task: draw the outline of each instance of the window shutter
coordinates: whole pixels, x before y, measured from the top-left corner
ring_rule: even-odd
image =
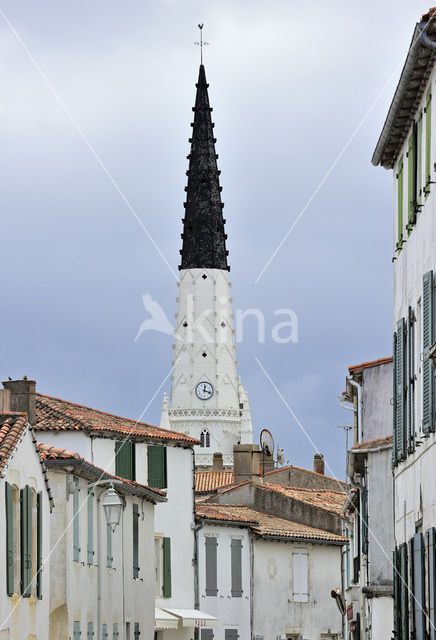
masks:
[[[425,609],[425,585],[424,552],[423,538],[421,532],[414,535],[414,591],[415,599],[415,620],[416,640],[425,640],[425,624],[426,620]]]
[[[403,158],[401,157],[398,164],[398,230],[397,239],[398,237],[397,248],[400,252],[402,247],[403,229],[403,210],[404,206],[403,195]]]
[[[412,135],[410,136],[408,144],[408,218],[409,232],[416,221],[416,128],[414,125]]]
[[[76,476],[74,479],[75,489],[73,495],[73,557],[74,561],[79,562],[80,558],[80,542],[79,519],[79,480]]]
[[[409,640],[408,631],[408,599],[409,595],[408,584],[407,548],[407,544],[402,544],[399,549],[399,563],[400,583],[399,587],[400,593],[400,618],[401,622],[400,626],[401,630],[401,640]]]
[[[238,630],[236,629],[225,629],[225,640],[237,640],[239,637]]]
[[[113,623],[113,640],[118,640],[119,636],[118,625],[118,623]]]
[[[427,93],[426,102],[426,194],[427,196],[430,190],[431,172],[431,99],[432,97],[430,88]]]
[[[399,556],[399,552],[396,547],[393,552],[393,578],[394,612],[394,638],[400,638],[400,577]]]
[[[32,496],[30,487],[26,485],[20,492],[20,504],[21,524],[20,530],[21,540],[21,592],[24,597],[30,597],[31,593],[32,548]]]
[[[411,454],[415,449],[415,419],[414,415],[415,409],[415,331],[415,314],[410,306],[408,311],[407,334],[407,417],[407,449]]]
[[[393,438],[392,459],[392,463],[394,467],[397,465],[398,461],[397,453],[398,449],[397,434],[397,424],[396,411],[397,401],[396,397],[397,381],[397,371],[396,352],[397,336],[396,331],[393,336],[393,377],[392,381],[393,401]]]
[[[428,578],[429,610],[428,612],[430,624],[430,640],[436,640],[436,575],[436,529],[433,527],[428,530],[426,535],[427,539],[428,567]]]
[[[414,584],[414,552],[413,537],[408,544],[409,573],[409,609],[410,629],[411,639],[415,638],[415,607]]]
[[[205,539],[205,562],[206,584],[206,596],[216,596],[218,591],[217,586],[217,538],[207,536]]]
[[[201,632],[201,640],[213,640],[214,638],[213,629],[202,629]]]
[[[133,578],[138,578],[140,569],[139,564],[139,508],[137,504],[133,504]]]
[[[92,489],[88,488],[87,513],[88,522],[87,549],[87,564],[92,565],[94,561],[94,546],[93,542],[94,532],[94,493]]]
[[[365,480],[362,487],[361,496],[361,507],[362,529],[362,553],[367,555],[368,551],[368,491]]]
[[[423,352],[422,377],[422,417],[423,421],[422,426],[422,430],[426,434],[434,430],[434,412],[433,408],[434,388],[433,370],[431,361],[428,356],[428,352],[434,341],[434,313],[433,290],[433,272],[431,271],[424,274],[423,279],[422,312],[422,330]]]
[[[112,530],[111,525],[107,524],[107,566],[108,568],[112,568],[113,563],[112,550]]]
[[[78,621],[74,621],[73,624],[73,639],[76,640],[80,640],[81,633],[80,626],[80,622]]]
[[[300,550],[298,551],[294,551],[292,555],[293,565],[293,600],[296,602],[308,602],[308,555],[306,550]]]
[[[396,361],[395,366],[396,379],[395,397],[396,402],[395,411],[395,422],[396,456],[397,462],[404,459],[406,453],[405,412],[405,329],[405,321],[402,317],[397,323],[395,357]]]
[[[140,623],[136,622],[134,624],[134,640],[139,640],[140,634],[139,624]]]
[[[43,562],[42,551],[43,529],[43,515],[42,510],[43,506],[42,497],[42,492],[38,492],[37,497],[37,579],[37,597],[42,599],[42,576]]]
[[[231,539],[231,593],[232,597],[241,597],[243,592],[242,587],[242,541],[239,539]]]
[[[5,497],[6,519],[6,590],[8,596],[12,596],[14,592],[14,516],[13,493],[13,488],[9,483],[5,482]]]
[[[417,143],[416,147],[417,163],[416,161],[417,169],[417,201],[419,205],[422,201],[422,143],[423,123],[422,110],[419,115],[417,130]]]
[[[171,597],[172,590],[171,577],[171,541],[169,537],[164,537],[162,542],[163,554],[163,597],[167,598]]]
[[[127,440],[115,441],[115,471],[116,475],[130,480],[135,480],[135,449],[134,442]]]
[[[93,640],[94,633],[93,628],[93,622],[88,622],[87,627],[87,640]]]
[[[102,640],[106,640],[108,639],[108,635],[107,624],[103,623],[102,626]]]
[[[166,447],[162,445],[148,445],[147,449],[148,469],[148,485],[151,487],[161,489],[167,488],[167,454]]]

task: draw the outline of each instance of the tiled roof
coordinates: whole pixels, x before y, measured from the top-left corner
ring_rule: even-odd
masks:
[[[155,439],[160,441],[179,442],[191,445],[200,444],[199,441],[182,433],[172,431],[130,419],[121,417],[61,399],[36,393],[36,423],[33,428],[38,431],[82,431],[109,433],[146,439]]]
[[[360,364],[350,366],[348,370],[351,374],[364,369],[382,365],[392,363],[394,359],[390,356],[371,361],[364,362]]]
[[[221,471],[195,471],[195,492],[200,493],[205,493],[212,492],[219,488],[232,484],[234,479],[233,471],[229,470],[225,470]]]
[[[288,520],[274,515],[264,513],[248,507],[240,505],[226,505],[210,504],[201,502],[196,504],[196,514],[198,518],[202,518],[226,522],[235,522],[244,524],[252,523],[251,528],[260,536],[269,536],[283,538],[302,540],[325,541],[341,543],[346,542],[346,538],[342,536]]]
[[[50,465],[50,461],[74,461],[83,462],[88,468],[93,470],[97,476],[99,473],[103,479],[110,478],[121,481],[127,485],[141,489],[144,489],[164,497],[166,496],[166,492],[158,489],[149,487],[131,480],[109,473],[103,469],[87,461],[77,453],[38,442],[38,446],[42,459]]]
[[[385,437],[379,438],[369,441],[355,445],[351,449],[352,452],[357,452],[363,450],[367,450],[390,446],[393,441],[393,434]]]
[[[312,470],[306,469],[292,465],[288,465],[274,469],[265,473],[264,476],[269,478],[275,474],[290,469],[290,470],[294,469],[297,471],[303,471],[304,473],[311,474],[318,477],[330,480],[335,480],[338,484],[338,489],[340,485],[345,487],[346,483],[330,476],[324,475],[326,474],[321,474]]]
[[[27,417],[25,413],[11,412],[0,412],[0,471],[2,471],[8,459],[15,449],[27,426]]]
[[[265,490],[273,491],[324,510],[340,516],[344,503],[346,499],[347,493],[339,489],[336,491],[328,489],[307,489],[267,483],[257,483],[256,487]]]

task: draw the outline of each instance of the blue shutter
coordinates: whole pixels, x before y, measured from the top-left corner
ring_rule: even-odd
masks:
[[[87,563],[91,566],[94,562],[94,545],[93,541],[94,537],[94,494],[93,489],[88,488],[87,513],[88,520],[87,553]]]
[[[118,625],[118,623],[113,623],[113,640],[118,640],[119,636]]]
[[[73,560],[79,563],[80,557],[80,542],[79,519],[79,479],[75,476],[74,481],[75,489],[73,495]]]
[[[108,635],[107,624],[103,623],[102,626],[102,640],[106,640],[108,639]]]
[[[107,566],[108,568],[112,568],[113,563],[112,548],[112,529],[111,525],[107,524]]]
[[[73,640],[80,640],[81,633],[80,626],[80,622],[78,621],[74,621],[73,624]]]
[[[423,537],[421,533],[415,534],[413,539],[414,553],[414,583],[415,605],[415,625],[416,635],[414,640],[425,640],[426,622],[425,605],[425,567]]]
[[[422,377],[422,391],[423,395],[422,400],[422,430],[426,434],[434,430],[434,410],[433,406],[434,390],[434,382],[432,364],[428,356],[428,352],[434,341],[434,312],[433,289],[433,274],[431,271],[424,274],[423,279],[422,312],[422,330],[423,352]]]
[[[429,611],[428,611],[430,626],[430,640],[436,640],[436,562],[436,529],[433,527],[426,532],[427,541],[428,565],[428,583],[429,605]]]
[[[167,598],[171,597],[172,591],[171,568],[171,541],[169,537],[164,537],[162,542],[163,556],[163,597]]]
[[[139,515],[139,509],[137,504],[133,504],[133,578],[139,578]]]
[[[9,483],[5,482],[5,496],[6,518],[6,590],[8,596],[12,596],[14,592],[14,516],[13,493],[13,488]]]
[[[231,593],[232,597],[242,597],[242,541],[239,539],[231,539]]]
[[[88,622],[87,627],[87,640],[93,640],[94,633],[93,628],[93,622]]]
[[[205,562],[206,584],[206,596],[216,596],[218,591],[217,584],[217,538],[208,536],[205,539],[205,553],[206,557]]]
[[[403,460],[406,454],[406,438],[405,401],[406,397],[405,378],[405,321],[402,317],[397,324],[395,347],[395,372],[396,376],[395,385],[395,427],[396,457],[397,461]]]

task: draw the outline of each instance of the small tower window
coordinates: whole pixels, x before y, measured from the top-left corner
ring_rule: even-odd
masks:
[[[207,357],[207,353],[205,352],[203,352],[202,355],[202,357],[205,357],[203,358]]]
[[[183,324],[184,327],[186,328],[188,325],[189,324],[185,321]]]
[[[203,430],[200,435],[201,448],[202,447],[210,447],[210,435],[208,431],[207,430]]]
[[[203,274],[202,277],[204,280],[207,279],[207,275],[205,274]]]

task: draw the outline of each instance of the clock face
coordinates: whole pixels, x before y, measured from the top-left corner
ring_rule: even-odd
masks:
[[[207,400],[211,398],[213,394],[213,386],[208,382],[201,382],[197,384],[196,389],[196,394],[198,398],[203,400]]]

